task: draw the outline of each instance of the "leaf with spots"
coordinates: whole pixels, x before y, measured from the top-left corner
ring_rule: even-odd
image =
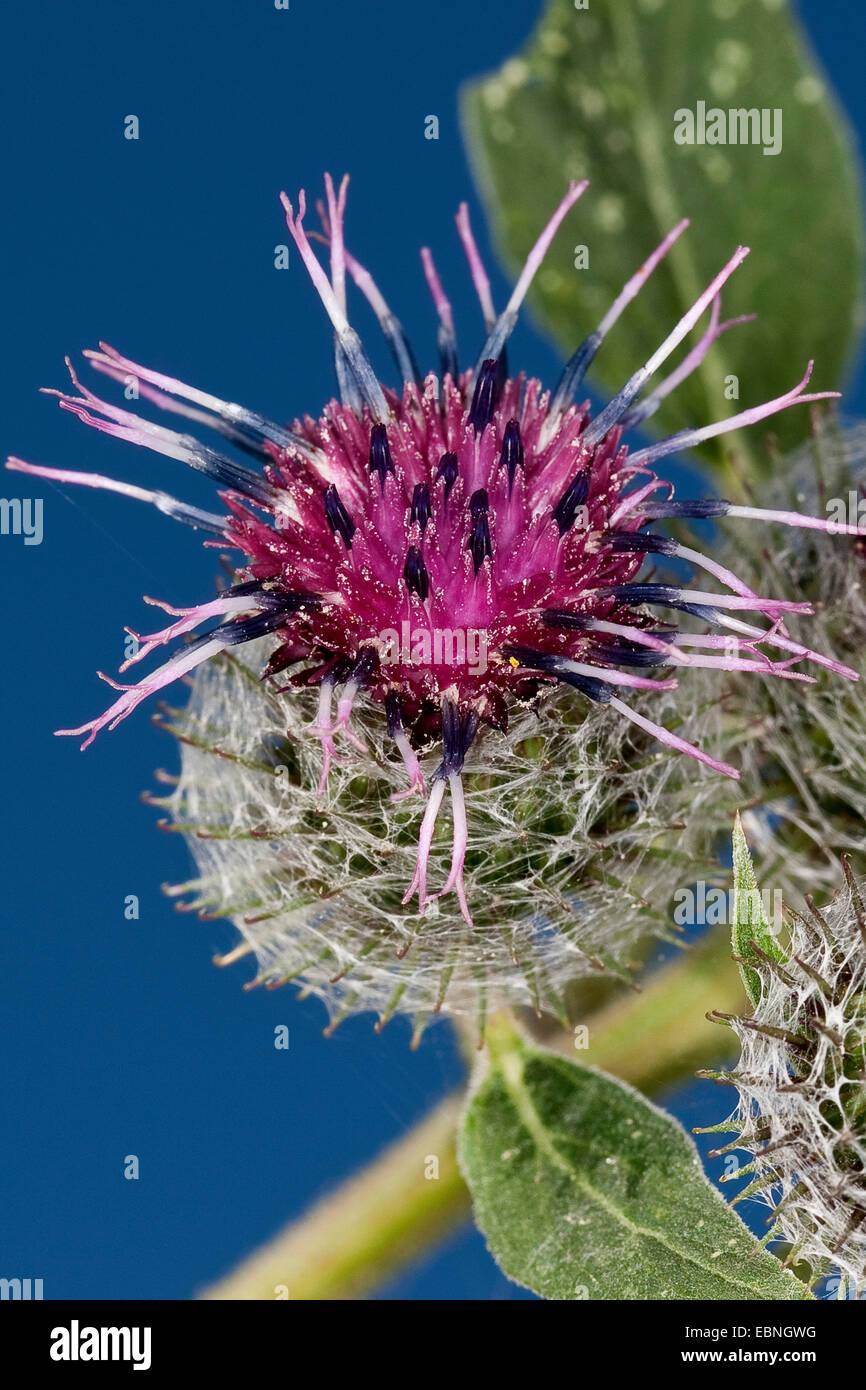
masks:
[[[471,1098],[460,1132],[459,1159],[473,1197],[476,1219],[497,1262],[509,1277],[548,1299],[639,1300],[794,1300],[808,1297],[803,1285],[762,1248],[705,1177],[694,1144],[675,1121],[622,1082],[554,1054],[538,1050],[515,1034],[501,1019],[491,1021],[488,1038],[489,1066]]]
[[[593,185],[554,246],[535,284],[531,303],[566,355],[597,325],[621,288],[664,234],[686,215],[693,222],[628,309],[596,358],[596,381],[610,394],[649,356],[739,244],[751,245],[752,254],[724,291],[723,319],[754,313],[757,321],[733,328],[713,345],[700,368],[665,400],[650,426],[664,434],[709,423],[784,393],[800,379],[808,360],[815,358],[814,390],[841,388],[858,321],[862,225],[857,171],[848,129],[785,0],[598,0],[580,8],[571,0],[551,0],[524,52],[464,92],[464,124],[475,166],[504,253],[512,269],[522,262],[540,228],[545,209],[557,205],[566,179],[588,177]],[[723,465],[733,453],[758,457],[761,435],[755,430],[709,442],[704,457]],[[698,103],[724,112],[726,143],[702,143]],[[805,437],[809,411],[794,409],[772,423],[785,446]],[[674,133],[689,134],[685,111],[694,116],[695,143],[678,143]],[[742,125],[728,111],[757,112]],[[728,143],[747,129],[756,143]]]

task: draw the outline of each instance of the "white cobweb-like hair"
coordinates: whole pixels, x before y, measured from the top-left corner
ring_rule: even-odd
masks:
[[[745,1148],[753,1157],[745,1169],[754,1177],[741,1197],[753,1194],[771,1208],[769,1237],[790,1243],[788,1262],[806,1261],[816,1281],[836,1268],[860,1290],[866,1288],[866,997],[866,917],[863,900],[864,883],[849,874],[845,889],[821,912],[810,906],[808,915],[792,914],[785,963],[763,960],[758,967],[763,992],[751,1018],[730,1020],[742,1048],[738,1066],[728,1077],[739,1089],[739,1105],[730,1127],[740,1134],[729,1148]]]
[[[769,524],[756,533],[739,530],[721,560],[732,564],[735,544],[738,573],[749,583],[761,583],[812,601],[815,610],[805,626],[794,614],[785,624],[792,635],[860,671],[860,682],[843,681],[813,666],[815,685],[746,680],[735,684],[728,708],[732,722],[739,722],[744,733],[737,740],[739,765],[756,807],[744,818],[751,844],[761,858],[763,874],[798,894],[821,887],[832,893],[838,880],[838,855],[845,852],[866,865],[866,725],[863,690],[866,673],[866,537],[851,539]],[[760,490],[770,506],[793,506],[828,516],[830,505],[860,500],[866,513],[866,423],[841,428],[833,421],[815,420],[813,438],[784,460],[772,482]]]
[[[489,729],[478,738],[465,768],[469,836],[464,879],[476,926],[469,928],[452,897],[432,898],[424,915],[401,904],[416,858],[420,798],[390,799],[406,782],[402,762],[383,741],[381,711],[359,701],[357,730],[371,751],[334,767],[326,798],[317,796],[321,749],[309,732],[316,713],[315,691],[296,690],[281,694],[259,679],[270,649],[265,639],[199,668],[187,709],[168,713],[165,725],[182,739],[182,771],[174,792],[157,802],[189,840],[199,877],[170,891],[188,894],[203,915],[231,918],[258,962],[257,982],[272,985],[293,980],[324,999],[333,1025],[348,1013],[374,1010],[382,1023],[399,1010],[422,1021],[434,1012],[476,1015],[506,1002],[568,1017],[568,983],[604,970],[625,976],[647,938],[672,935],[669,919],[672,864],[687,873],[706,861],[717,828],[729,814],[730,784],[596,706],[588,706],[571,692],[555,691],[532,708],[514,710],[507,735]],[[690,716],[669,705],[682,736],[709,744],[718,741],[720,714],[717,692]],[[434,890],[447,881],[451,852],[450,817],[443,815],[430,852],[430,884]],[[654,718],[660,718],[659,695],[652,693]]]

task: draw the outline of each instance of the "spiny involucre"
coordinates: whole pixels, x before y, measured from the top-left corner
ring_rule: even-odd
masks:
[[[497,315],[464,204],[456,219],[485,321],[485,337],[472,367],[460,369],[451,310],[428,249],[421,256],[439,319],[440,371],[422,377],[401,326],[367,271],[345,249],[343,230],[347,186],[327,179],[319,239],[330,248],[330,275],[314,254],[304,225],[305,201],[282,198],[289,230],[333,325],[340,400],[287,428],[102,348],[85,354],[92,367],[117,382],[133,378],[142,399],[215,431],[259,463],[252,466],[103,400],[78,381],[59,403],[89,425],[186,463],[219,483],[223,512],[206,512],[159,492],[101,477],[10,461],[10,466],[35,475],[109,489],[149,503],[242,553],[233,586],[196,608],[166,608],[176,620],[145,638],[122,670],[215,618],[216,625],[138,683],[123,687],[108,711],[71,732],[92,739],[180,677],[199,672],[186,737],[225,753],[224,767],[272,769],[281,759],[297,795],[280,814],[257,785],[225,783],[232,799],[213,794],[217,775],[189,754],[172,808],[181,821],[232,845],[204,853],[203,899],[240,923],[269,982],[297,975],[346,1008],[459,1009],[505,996],[554,1008],[567,980],[623,954],[647,922],[628,849],[646,861],[667,813],[687,811],[685,793],[666,806],[671,775],[651,776],[651,740],[734,779],[738,771],[651,715],[677,685],[672,672],[684,666],[809,682],[794,666],[805,659],[855,679],[857,673],[789,638],[784,616],[810,610],[802,600],[761,594],[711,557],[648,528],[667,519],[730,516],[821,528],[820,519],[708,499],[673,500],[673,486],[651,468],[658,459],[829,393],[803,394],[812,369],[785,396],[631,452],[621,439],[697,366],[730,323],[720,323],[720,290],[749,252],[741,246],[623,389],[594,418],[576,393],[607,333],[688,224],[680,221],[629,280],[607,314],[569,360],[553,393],[507,369],[506,346],[521,304],[560,224],[588,185],[574,182],[537,240],[505,309]],[[367,298],[393,351],[402,385],[396,393],[379,383],[346,313],[347,274]],[[668,557],[686,561],[721,586],[691,589],[644,571]],[[470,749],[477,760],[478,840],[471,839],[462,775]],[[339,896],[356,871],[366,904],[358,940]],[[407,781],[392,797],[426,796],[424,814],[390,805],[381,790],[395,782],[392,748]],[[647,393],[650,380],[706,315],[706,329],[669,375]],[[408,821],[416,823],[414,863],[399,892],[382,856],[402,869]],[[247,649],[268,684],[234,708],[249,671]],[[447,791],[453,813],[450,858],[436,824]],[[244,874],[234,868],[238,845],[264,841],[264,861],[245,848]],[[419,757],[441,743],[441,759],[426,776]],[[592,914],[598,882],[605,884],[604,923]],[[573,709],[553,693],[569,686],[583,698]],[[685,617],[680,630],[652,615],[652,609]],[[311,776],[310,740],[320,746],[320,774]],[[330,790],[326,816],[310,808]],[[679,728],[701,730],[694,711]]]
[[[807,894],[805,913],[788,912],[789,939],[769,952],[754,944],[747,960],[759,978],[759,997],[750,1017],[717,1016],[731,1025],[742,1047],[739,1062],[731,1073],[708,1073],[737,1086],[740,1101],[736,1114],[725,1127],[739,1137],[717,1154],[743,1148],[753,1157],[731,1177],[750,1174],[752,1179],[736,1201],[756,1193],[771,1209],[769,1239],[786,1241],[791,1247],[787,1262],[805,1261],[816,1281],[837,1268],[861,1290],[866,1273],[866,921],[862,880],[856,879],[845,859],[845,886],[829,905],[819,910]]]

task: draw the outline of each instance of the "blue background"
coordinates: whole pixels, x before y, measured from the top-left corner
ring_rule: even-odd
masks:
[[[116,497],[44,484],[45,538],[41,547],[3,538],[6,672],[3,697],[3,929],[0,951],[2,1182],[0,1186],[0,1275],[44,1277],[46,1298],[185,1298],[216,1277],[415,1120],[459,1080],[461,1069],[449,1029],[435,1028],[415,1055],[399,1019],[377,1039],[365,1017],[322,1039],[323,1008],[288,991],[243,993],[247,969],[213,970],[209,958],[232,943],[231,928],[176,915],[159,886],[188,876],[185,844],[154,829],[155,814],[136,799],[157,765],[175,766],[175,748],[139,714],[81,756],[74,740],[53,740],[51,731],[101,710],[106,694],[93,672],[120,664],[124,624],[146,624],[143,591],[184,604],[211,593],[215,557],[153,510]],[[104,338],[136,359],[281,419],[319,406],[331,388],[326,320],[294,255],[289,273],[274,270],[273,247],[287,239],[275,195],[319,188],[322,169],[351,170],[350,245],[378,276],[426,362],[432,361],[434,324],[416,253],[429,240],[463,322],[476,312],[451,217],[468,194],[483,247],[487,240],[457,129],[456,92],[462,81],[497,65],[526,40],[538,8],[528,0],[348,3],[344,0],[296,0],[282,13],[265,0],[21,3],[5,6],[4,75],[3,452],[156,484],[210,506],[212,490],[174,464],[89,432],[36,393],[38,384],[63,385],[62,356]],[[380,1293],[379,1297],[488,1300],[525,1297],[498,1273],[479,1236],[467,1230]],[[866,129],[866,12],[861,5],[804,0],[800,12],[856,129]],[[728,1098],[704,1082],[666,1099],[688,1125],[722,1118]],[[558,367],[553,351],[524,323],[515,336],[513,358],[548,380]],[[848,410],[862,413],[866,385],[861,374],[848,392]],[[126,114],[141,116],[140,141],[121,138]],[[440,114],[439,142],[423,140],[423,117]],[[291,1051],[273,1049],[274,1025],[290,1026]],[[140,1156],[140,1181],[123,1179],[123,1157]],[[124,920],[124,896],[140,896],[140,921]],[[506,283],[497,270],[493,290],[502,303]]]

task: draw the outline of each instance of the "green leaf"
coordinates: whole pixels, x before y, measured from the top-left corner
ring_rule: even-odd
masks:
[[[802,377],[808,359],[815,358],[814,390],[839,388],[859,321],[860,270],[863,239],[857,168],[849,131],[785,0],[595,0],[581,10],[570,0],[551,0],[524,53],[464,92],[463,126],[500,245],[512,269],[520,265],[569,178],[589,177],[593,185],[569,216],[533,286],[534,310],[567,355],[595,327],[627,279],[680,217],[693,221],[607,339],[596,362],[598,381],[610,394],[651,354],[741,242],[754,249],[724,291],[723,319],[755,311],[758,321],[730,330],[712,349],[700,369],[671,395],[649,427],[665,433],[709,423],[784,393]],[[697,109],[698,100],[709,109],[781,110],[781,151],[765,156],[763,144],[676,144],[675,112]],[[757,448],[762,434],[749,431],[707,444],[705,457],[715,462]],[[794,407],[771,424],[785,447],[805,437],[809,411]],[[575,269],[576,246],[588,247],[589,269]],[[739,399],[724,392],[730,375],[738,377]]]
[[[807,1297],[803,1285],[762,1249],[704,1175],[695,1146],[677,1123],[624,1083],[553,1054],[536,1049],[494,1019],[488,1033],[489,1068],[470,1100],[459,1138],[459,1161],[473,1196],[476,1219],[497,1262],[510,1278],[548,1299],[660,1300],[665,1299],[796,1299]]]
[[[732,837],[734,893],[732,933],[732,948],[739,961],[740,974],[748,997],[754,1008],[759,1003],[762,992],[762,982],[758,971],[745,962],[753,961],[756,967],[761,963],[754,950],[755,945],[775,962],[784,963],[787,958],[772,933],[768,922],[740,818],[737,811]]]

